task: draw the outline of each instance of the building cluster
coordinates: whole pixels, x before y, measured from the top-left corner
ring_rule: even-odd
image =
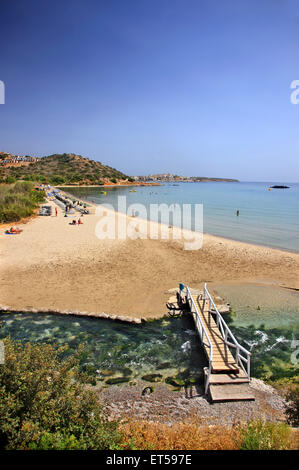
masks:
[[[0,163],[2,166],[21,165],[28,164],[34,162],[38,160],[38,158],[29,156],[24,156],[8,154],[4,152],[0,152]]]
[[[166,174],[154,174],[146,176],[134,176],[132,177],[137,181],[182,181],[186,181],[190,180],[190,177],[184,176],[180,176],[173,174],[168,173]]]

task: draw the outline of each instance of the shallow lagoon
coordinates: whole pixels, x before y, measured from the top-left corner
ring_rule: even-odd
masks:
[[[107,385],[113,383],[129,382],[133,384],[136,379],[142,379],[146,382],[165,381],[173,387],[185,385],[184,383],[201,381],[202,375],[202,370],[206,363],[204,355],[201,350],[198,338],[193,329],[193,324],[191,318],[180,318],[164,319],[139,325],[127,324],[110,320],[63,316],[54,314],[20,314],[7,313],[0,316],[1,325],[0,339],[10,335],[12,339],[17,339],[22,341],[55,343],[59,346],[67,344],[70,351],[75,351],[80,344],[85,344],[85,349],[80,358],[82,369],[96,376],[98,382]]]

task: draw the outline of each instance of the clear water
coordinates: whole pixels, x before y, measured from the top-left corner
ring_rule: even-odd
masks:
[[[67,344],[70,351],[75,351],[81,343],[85,345],[84,354],[81,355],[81,367],[95,377],[103,386],[108,385],[111,380],[116,379],[120,382],[134,383],[135,379],[142,380],[148,385],[154,378],[148,377],[142,378],[150,374],[159,374],[154,380],[164,382],[167,378],[178,382],[179,387],[186,381],[200,381],[202,377],[202,368],[207,364],[204,354],[200,347],[199,340],[193,329],[193,321],[189,318],[164,319],[139,325],[127,324],[108,320],[77,317],[68,317],[52,314],[18,314],[9,313],[0,315],[0,338],[9,337],[26,342],[41,342],[55,344],[59,346]]]
[[[130,192],[131,187],[105,187],[106,195],[101,194],[101,188],[75,188],[69,189],[74,195],[99,204],[108,202],[117,210],[117,196],[127,196],[127,206],[134,203],[142,203],[148,208],[151,203],[159,204],[164,203],[169,205],[175,203],[204,204],[204,232],[233,239],[299,252],[299,183],[289,183],[290,189],[274,189],[268,191],[269,186],[274,183],[180,183],[176,185],[167,183],[162,186],[136,187],[136,193]],[[237,208],[240,212],[239,218],[235,215]]]
[[[262,324],[269,328],[277,328],[284,327],[299,332],[299,292],[272,286],[251,284],[223,284],[213,283],[211,285],[214,292],[230,303],[234,312],[234,324],[237,326],[247,326],[254,325],[258,327]]]
[[[291,379],[299,376],[299,355],[295,352],[299,350],[299,292],[268,286],[245,284],[235,285],[213,284],[213,291],[230,303],[233,311],[231,315],[225,317],[232,331],[241,344],[251,351],[252,355],[251,362],[252,376],[275,380],[283,378]]]
[[[207,363],[191,318],[163,319],[140,325],[125,324],[108,320],[45,314],[16,314],[8,313],[0,315],[0,339],[8,336],[26,342],[43,342],[59,345],[68,345],[70,352],[74,352],[81,343],[85,345],[84,353],[80,355],[81,368],[89,373],[97,383],[104,387],[109,386],[114,382],[134,384],[141,381],[146,387],[155,381],[168,384],[174,390],[191,383],[201,383],[203,379],[203,369]],[[275,380],[283,378],[292,379],[298,377],[299,365],[294,363],[294,340],[299,340],[298,317],[298,309],[289,311],[274,309],[264,299],[258,311],[256,305],[239,296],[240,290],[225,289],[227,286],[217,286],[217,291],[230,300],[233,308],[233,315],[225,315],[225,319],[240,343],[252,352],[251,365],[251,376],[260,378]],[[284,322],[279,322],[279,316],[284,316]]]

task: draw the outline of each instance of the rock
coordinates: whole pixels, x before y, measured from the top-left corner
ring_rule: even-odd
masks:
[[[178,379],[171,377],[167,377],[164,382],[179,390],[182,385],[184,385],[184,382],[179,379]]]
[[[160,370],[163,369],[167,369],[171,368],[171,363],[169,362],[165,362],[163,363],[162,363],[157,366],[156,365],[156,369]]]
[[[125,377],[126,376],[132,375],[133,372],[130,368],[126,367],[128,368],[124,368],[122,371]]]
[[[110,376],[114,374],[114,372],[110,370],[102,369],[100,369],[99,372],[101,375],[106,376]]]
[[[129,377],[117,377],[109,379],[106,380],[106,384],[111,385],[127,382],[129,382]]]
[[[153,393],[154,390],[153,387],[149,386],[147,387],[145,387],[142,391],[142,396],[149,395],[147,394]]]
[[[143,376],[142,375],[142,380],[144,380],[150,382],[158,382],[162,380],[163,376],[160,374],[148,374]]]
[[[228,304],[221,304],[223,305],[218,305],[217,308],[219,312],[219,313],[224,314],[226,314],[230,312],[230,305]]]

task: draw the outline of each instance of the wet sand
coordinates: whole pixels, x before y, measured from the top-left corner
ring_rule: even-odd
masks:
[[[83,226],[69,226],[73,216],[66,218],[58,207],[58,216],[38,217],[23,225],[19,225],[23,230],[22,234],[13,236],[4,234],[4,228],[0,227],[0,304],[16,309],[29,308],[55,310],[78,310],[86,312],[102,312],[137,317],[160,317],[167,312],[165,304],[169,297],[168,291],[177,286],[181,280],[194,288],[201,288],[204,282],[256,282],[299,289],[299,254],[249,244],[204,234],[202,250],[185,251],[182,240],[139,239],[113,240],[99,240],[95,234],[95,228],[100,219],[97,215],[93,214],[82,217]],[[140,219],[129,217],[122,214],[119,218],[127,224],[138,224]],[[132,228],[136,236],[142,234],[143,221],[139,227]]]

